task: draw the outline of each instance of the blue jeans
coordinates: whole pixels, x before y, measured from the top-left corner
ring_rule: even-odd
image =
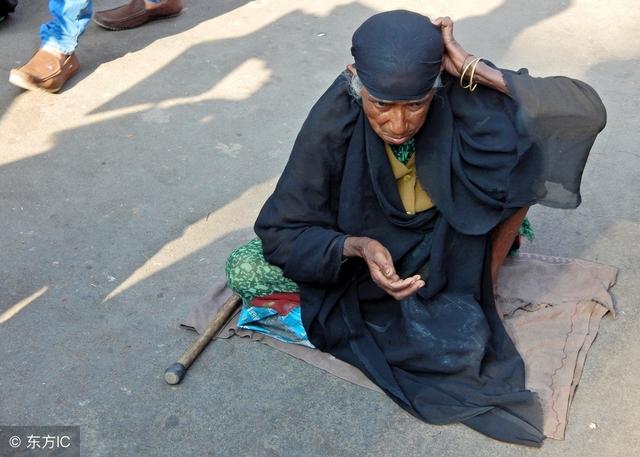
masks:
[[[49,7],[53,20],[41,26],[40,31],[41,47],[45,46],[49,46],[64,54],[70,54],[74,52],[78,44],[79,38],[85,30],[91,18],[92,12],[92,0],[49,0]],[[163,0],[145,0],[151,3],[158,3]]]
[[[92,0],[49,0],[49,8],[53,19],[49,22],[41,25],[40,31],[41,47],[45,46],[49,46],[64,54],[72,54],[77,46],[79,38],[85,30],[91,18],[92,12]]]

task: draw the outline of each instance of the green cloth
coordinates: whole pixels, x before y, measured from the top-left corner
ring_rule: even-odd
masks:
[[[535,237],[534,234],[533,227],[531,223],[528,218],[525,217],[521,226],[519,230],[518,234],[523,237],[529,241],[533,241]]]
[[[513,244],[508,253],[509,256],[514,256],[518,253],[521,246],[521,242],[522,238],[523,238],[529,241],[533,241],[535,237],[533,227],[529,219],[525,217],[521,226],[518,231],[518,236],[520,239],[516,239]]]
[[[398,160],[406,166],[410,159],[415,153],[416,149],[415,139],[411,139],[400,145],[390,145],[392,151],[397,160]]]
[[[278,292],[299,292],[297,284],[283,275],[282,269],[268,263],[264,257],[262,245],[260,238],[255,238],[246,244],[239,247],[233,251],[227,260],[225,270],[229,288],[242,297],[247,302],[257,296],[263,296]]]

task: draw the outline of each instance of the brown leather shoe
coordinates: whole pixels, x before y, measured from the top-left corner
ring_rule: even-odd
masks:
[[[29,62],[17,69],[11,69],[9,82],[24,89],[31,90],[41,89],[53,93],[57,92],[62,88],[66,81],[76,73],[79,67],[79,62],[75,54],[59,56],[40,48],[32,57]]]
[[[113,9],[96,12],[92,20],[100,26],[109,30],[120,30],[134,28],[142,25],[151,20],[173,17],[179,14],[182,9],[182,5],[181,0],[165,0],[159,3],[154,3],[143,0],[130,0],[129,3]]]

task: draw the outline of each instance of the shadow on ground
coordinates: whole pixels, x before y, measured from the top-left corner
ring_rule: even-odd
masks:
[[[81,71],[66,84],[64,90],[68,90],[96,69],[99,65],[119,58],[128,53],[137,52],[157,40],[186,31],[205,21],[227,13],[246,4],[249,0],[183,0],[184,9],[178,17],[150,22],[139,28],[114,32],[105,30],[91,22],[80,39],[77,51],[81,64]],[[34,17],[40,23],[45,23],[51,20],[47,2],[32,2],[20,1],[15,13],[9,16],[4,23],[0,23],[0,41],[4,49],[0,49],[0,69],[3,75],[0,84],[4,85],[10,69],[26,63],[39,45],[39,25],[34,25]],[[10,100],[21,93],[21,89],[8,85],[0,94],[0,117],[10,104]],[[121,5],[127,0],[108,0],[106,1],[93,1],[93,12]],[[9,41],[13,46],[4,46]]]

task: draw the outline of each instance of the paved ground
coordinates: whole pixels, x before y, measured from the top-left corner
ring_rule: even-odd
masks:
[[[22,1],[18,13],[0,27],[0,311],[23,308],[0,326],[0,424],[80,424],[85,456],[392,456],[474,455],[631,456],[640,448],[639,344],[640,252],[639,124],[640,120],[640,13],[634,1],[493,1],[425,2],[360,0],[274,1],[184,0],[187,8],[180,17],[127,32],[108,33],[91,24],[78,51],[82,71],[61,95],[25,93],[5,83],[10,68],[28,59],[36,45],[36,26],[48,16],[43,2]],[[457,37],[468,49],[506,67],[528,66],[535,75],[564,74],[586,79],[601,93],[609,112],[609,125],[596,144],[585,173],[582,207],[570,212],[535,208],[532,216],[539,237],[527,250],[601,261],[621,268],[615,292],[621,319],[606,319],[592,350],[571,413],[566,442],[548,441],[539,451],[498,443],[461,426],[431,427],[411,418],[383,396],[345,383],[266,347],[242,341],[217,342],[209,348],[180,387],[168,387],[162,380],[163,371],[194,337],[177,327],[179,320],[217,277],[228,251],[251,235],[250,226],[285,162],[295,135],[311,104],[349,60],[350,34],[371,13],[401,5],[435,16],[449,14],[456,20]],[[95,1],[101,9],[118,1]]]

